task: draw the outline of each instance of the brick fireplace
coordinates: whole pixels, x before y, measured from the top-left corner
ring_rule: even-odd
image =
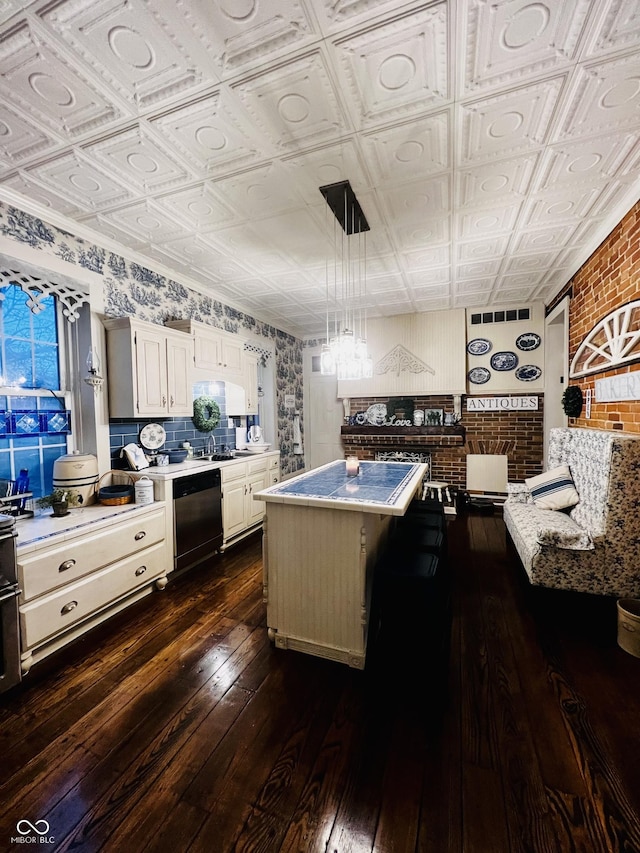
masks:
[[[543,395],[539,395],[539,410],[466,412],[464,396],[461,404],[462,422],[454,427],[408,427],[342,426],[341,437],[345,455],[354,455],[362,459],[374,459],[378,451],[408,451],[428,454],[431,459],[431,479],[447,482],[458,489],[466,489],[466,454],[505,454],[508,458],[508,477],[510,481],[521,481],[525,478],[539,474],[543,468]],[[419,409],[440,408],[447,412],[454,411],[454,396],[415,397],[414,406]],[[350,414],[366,411],[369,406],[387,400],[368,398],[352,398],[350,402]]]

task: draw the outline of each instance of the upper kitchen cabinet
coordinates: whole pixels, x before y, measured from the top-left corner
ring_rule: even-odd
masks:
[[[103,320],[107,333],[108,377],[109,381],[109,412],[111,417],[129,418],[141,416],[147,417],[192,415],[191,371],[193,364],[193,340],[191,336],[176,330],[126,317]]]
[[[464,308],[455,310],[401,315],[380,320],[369,319],[367,326],[368,351],[373,361],[373,377],[366,379],[338,381],[338,397],[422,395],[466,393],[466,317]]]
[[[189,319],[167,321],[167,326],[188,333],[193,337],[194,347],[194,366],[198,369],[207,370],[213,379],[234,381],[238,382],[242,379],[244,371],[244,341],[236,335],[224,332],[212,326]]]

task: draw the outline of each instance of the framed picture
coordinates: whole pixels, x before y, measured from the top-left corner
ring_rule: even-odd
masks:
[[[396,419],[404,420],[405,419],[411,419],[413,415],[414,405],[413,400],[411,399],[396,397],[398,398],[390,398],[387,404],[387,418],[395,415]]]
[[[425,409],[424,415],[425,413],[424,424],[426,426],[439,426],[443,425],[443,416],[444,414],[443,409]]]

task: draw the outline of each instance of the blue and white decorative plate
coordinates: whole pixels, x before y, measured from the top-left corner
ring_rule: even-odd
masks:
[[[491,377],[490,371],[484,367],[475,367],[469,371],[467,375],[470,383],[477,384],[485,384]]]
[[[502,351],[500,352],[495,352],[490,361],[492,369],[499,371],[505,371],[512,370],[518,366],[518,358],[515,353],[508,351]]]
[[[541,336],[532,332],[524,333],[518,336],[516,343],[517,348],[523,351],[531,351],[537,349],[541,343]]]
[[[518,380],[528,382],[536,380],[541,376],[542,372],[541,368],[535,365],[522,365],[515,371],[515,375]]]
[[[489,340],[481,338],[477,338],[468,342],[467,347],[467,351],[469,354],[478,356],[486,354],[492,349],[492,344]]]

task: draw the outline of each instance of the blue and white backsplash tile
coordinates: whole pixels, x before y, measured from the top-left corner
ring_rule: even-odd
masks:
[[[284,394],[292,394],[301,402],[303,378],[302,341],[289,334],[148,268],[48,224],[26,212],[0,202],[0,233],[7,238],[103,276],[105,314],[112,317],[129,316],[161,325],[167,320],[190,318],[233,333],[247,333],[270,340],[275,344],[277,386],[278,438],[281,455],[281,470],[285,476],[304,468],[304,456],[293,455],[293,419],[284,406]]]

